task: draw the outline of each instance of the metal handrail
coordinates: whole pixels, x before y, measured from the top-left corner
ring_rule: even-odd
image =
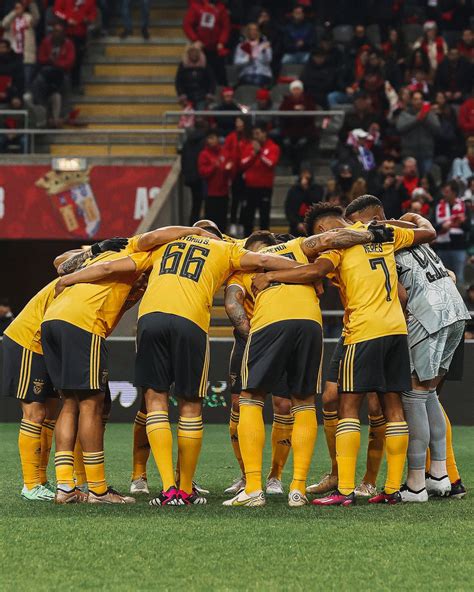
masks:
[[[14,129],[0,129],[0,133],[11,133],[35,135],[47,135],[51,134],[68,135],[74,134],[83,135],[117,135],[132,134],[155,135],[163,135],[184,134],[185,130],[178,128],[161,129],[155,130],[127,128],[122,130],[112,129],[91,129],[83,128],[61,129],[49,129],[39,128],[41,129],[26,128],[20,129],[16,128]]]
[[[166,111],[164,114],[165,119],[172,116],[177,117],[194,115],[195,116],[210,116],[214,117],[229,116],[233,116],[237,117],[239,113],[245,115],[266,116],[270,115],[275,116],[295,117],[308,116],[315,116],[319,115],[324,116],[334,116],[345,115],[345,111],[341,110],[330,110],[286,111],[274,109],[270,110],[226,111],[202,110],[178,111]]]

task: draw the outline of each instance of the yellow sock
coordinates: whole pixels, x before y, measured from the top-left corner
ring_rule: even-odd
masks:
[[[331,460],[332,465],[331,468],[331,474],[337,476],[338,472],[337,464],[336,451],[336,432],[338,421],[338,411],[323,411],[323,418],[324,428],[327,446],[328,450]]]
[[[306,489],[306,481],[310,466],[317,435],[317,427],[316,410],[314,405],[309,405],[303,404],[292,407],[292,412],[294,417],[294,421],[292,437],[293,461],[293,479],[290,486],[290,491],[299,490],[304,496]]]
[[[156,464],[161,477],[164,491],[176,486],[173,464],[172,451],[172,435],[167,411],[152,412],[147,414],[146,427],[146,431],[153,455]]]
[[[23,419],[20,424],[18,443],[20,457],[22,468],[24,485],[29,489],[41,484],[39,470],[41,454],[41,436],[42,426],[40,424]]]
[[[387,468],[387,475],[384,489],[385,493],[389,494],[399,490],[402,482],[403,475],[407,453],[409,436],[408,425],[404,420],[403,422],[387,422],[386,427],[386,446]]]
[[[239,413],[231,410],[229,425],[229,431],[232,447],[236,458],[239,464],[241,470],[242,476],[245,472],[245,471],[241,453],[238,435]]]
[[[282,415],[274,413],[271,438],[272,448],[272,454],[271,467],[269,477],[273,477],[281,480],[283,469],[288,458],[292,443],[292,435],[294,420],[294,415]]]
[[[56,479],[58,488],[69,491],[75,488],[74,476],[74,455],[73,451],[56,451],[55,456],[55,465]]]
[[[238,433],[240,448],[245,469],[246,481],[245,493],[250,493],[262,489],[262,461],[265,438],[265,429],[263,417],[263,411],[264,403],[261,401],[240,397],[240,415],[238,429]]]
[[[44,420],[42,425],[41,436],[41,448],[39,470],[39,477],[42,484],[45,484],[48,480],[47,475],[47,471],[52,444],[53,436],[56,420]]]
[[[192,418],[184,417],[179,417],[178,430],[178,441],[179,459],[180,489],[189,494],[192,494],[192,484],[202,444],[203,430],[202,416]]]
[[[87,478],[86,471],[84,463],[82,446],[78,437],[76,439],[74,451],[74,475],[76,486],[81,486],[87,483]]]
[[[146,413],[139,411],[136,415],[134,422],[133,433],[133,454],[132,481],[141,478],[146,478],[147,476],[146,466],[150,453],[150,445],[148,439],[146,428]]]
[[[446,422],[446,465],[449,478],[451,483],[455,483],[457,481],[461,478],[457,466],[453,447],[452,434],[452,427],[449,419],[443,407],[442,407]]]
[[[336,447],[338,470],[338,489],[341,494],[347,495],[353,492],[355,487],[355,479],[357,458],[360,445],[360,423],[359,419],[353,418],[339,419],[336,432]]]
[[[363,479],[364,483],[369,483],[375,486],[381,463],[383,458],[385,443],[385,439],[386,421],[383,415],[378,416],[369,416],[369,437],[367,455],[366,472]]]
[[[89,490],[98,495],[106,494],[107,488],[107,484],[105,474],[104,451],[88,452],[83,451],[83,457],[87,480]]]

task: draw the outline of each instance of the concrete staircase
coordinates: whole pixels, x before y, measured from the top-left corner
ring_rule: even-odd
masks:
[[[140,31],[139,8],[133,10],[134,35],[124,40],[115,35],[91,40],[83,73],[83,94],[71,97],[71,108],[80,110],[80,121],[86,123],[86,129],[80,129],[81,133],[71,130],[71,134],[55,134],[48,138],[51,154],[67,156],[130,156],[145,157],[174,156],[177,152],[178,135],[159,136],[149,135],[86,135],[83,131],[111,129],[119,131],[126,128],[153,130],[175,127],[175,124],[166,126],[161,123],[161,116],[165,111],[178,109],[174,85],[174,76],[186,42],[182,27],[182,21],[186,5],[184,0],[152,2],[150,20],[150,40],[146,41],[138,35]],[[119,15],[112,16],[111,29],[117,36],[122,29]]]

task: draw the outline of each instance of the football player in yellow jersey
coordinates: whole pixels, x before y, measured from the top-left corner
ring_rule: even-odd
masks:
[[[54,389],[45,365],[41,341],[41,323],[48,306],[53,302],[55,286],[58,280],[54,279],[32,298],[5,331],[3,342],[3,390],[9,396],[15,397],[20,401],[23,417],[20,425],[19,448],[24,480],[24,486],[21,494],[24,499],[35,501],[46,501],[54,499],[54,490],[48,483],[46,473],[57,414],[59,410],[59,398]],[[75,269],[88,258],[105,250],[118,251],[127,244],[127,239],[116,238],[97,243],[86,249],[66,252],[56,258],[54,264],[59,273],[66,273]],[[67,268],[61,268],[65,261],[69,261]]]
[[[163,483],[163,492],[149,503],[153,505],[174,505],[204,503],[205,499],[193,494],[192,482],[201,446],[202,436],[201,405],[207,390],[207,376],[209,360],[208,332],[212,300],[215,293],[235,269],[282,268],[293,267],[295,263],[285,258],[250,252],[235,244],[210,239],[196,228],[193,235],[184,236],[152,251],[148,267],[152,268],[147,288],[139,309],[136,369],[136,384],[144,389],[147,412],[147,431],[149,440]],[[79,277],[81,282],[96,281],[99,286],[104,277],[115,273],[117,278],[137,273],[137,264],[131,256],[102,264],[98,263],[65,278],[66,286],[76,282]],[[180,491],[177,490],[172,459],[172,441],[168,413],[168,399],[170,388],[174,382],[176,396],[181,400],[178,436]],[[218,233],[213,226],[208,229],[217,239]],[[136,244],[143,249],[140,238]]]
[[[149,265],[150,250],[163,243],[197,231],[186,227],[167,227],[132,238],[123,253],[105,253],[86,263],[86,268],[61,278],[56,285],[57,296],[46,312],[42,325],[42,343],[48,372],[55,387],[62,392],[64,403],[56,428],[56,451],[55,462],[58,487],[56,497],[57,503],[73,503],[85,500],[75,486],[73,475],[73,448],[78,433],[82,445],[85,469],[89,490],[88,503],[132,503],[134,498],[122,496],[107,486],[104,465],[102,411],[108,375],[105,339],[115,327],[125,309],[132,287]],[[124,259],[132,262],[133,271],[115,277],[109,272],[109,264]],[[93,283],[98,265],[104,273],[102,281]],[[199,231],[204,236],[209,235],[204,231]]]
[[[349,505],[354,503],[355,473],[357,456],[360,445],[360,429],[359,412],[365,393],[374,391],[380,394],[382,406],[387,423],[386,432],[387,475],[384,492],[368,500],[374,503],[396,503],[401,501],[400,488],[408,444],[408,431],[399,394],[410,387],[411,382],[406,323],[398,296],[394,250],[432,240],[437,234],[430,228],[405,229],[393,227],[395,239],[390,243],[356,246],[346,250],[334,250],[321,254],[316,262],[293,270],[263,274],[255,278],[255,290],[265,288],[274,281],[313,283],[334,272],[345,294],[348,313],[343,356],[341,361],[338,381],[340,394],[339,417],[336,435],[336,448],[339,480],[338,489],[329,497],[313,500],[314,505]],[[359,222],[350,226],[344,217],[342,208],[324,203],[313,206],[320,214],[316,220],[320,233],[337,228],[351,228],[357,231],[365,231],[366,226]]]
[[[242,360],[250,328],[250,320],[253,316],[254,302],[252,293],[247,293],[243,279],[244,272],[237,272],[228,279],[225,291],[225,306],[227,314],[234,327],[234,344],[231,356],[229,368],[232,403],[229,426],[230,438],[234,453],[241,469],[241,476],[229,487],[224,492],[228,494],[235,494],[245,487],[245,472],[241,455],[238,437],[239,409],[239,399],[242,389],[241,372]],[[283,494],[281,477],[291,446],[291,436],[293,425],[293,417],[291,413],[291,400],[285,376],[272,394],[273,413],[272,442],[272,454],[271,467],[265,487],[265,494]],[[276,245],[278,241],[274,235],[268,231],[256,231],[244,241],[245,248],[257,252],[266,246]]]
[[[329,364],[328,372],[322,396],[323,416],[323,423],[327,446],[331,461],[331,471],[323,476],[318,483],[308,486],[307,493],[316,494],[324,494],[337,489],[338,477],[336,455],[336,432],[338,420],[338,405],[339,401],[338,384],[339,367],[343,352],[344,328],[342,334],[333,351]],[[385,432],[386,422],[376,393],[367,393],[367,401],[369,421],[369,439],[367,451],[366,471],[361,482],[355,490],[356,497],[370,497],[376,494],[376,481],[384,453]],[[318,234],[318,229],[313,220],[318,218],[318,210],[311,208],[305,218],[306,235]],[[338,284],[334,274],[330,274],[329,278],[334,286],[338,288],[342,304],[345,310],[344,295]],[[343,326],[347,321],[348,315],[346,310],[343,321]]]
[[[317,426],[314,397],[318,389],[322,348],[322,321],[318,298],[313,285],[289,285],[276,282],[268,285],[255,299],[253,315],[250,324],[250,330],[242,362],[242,393],[240,399],[240,414],[238,433],[246,480],[245,488],[232,499],[223,503],[227,506],[264,506],[265,498],[262,488],[262,458],[265,436],[265,431],[262,412],[266,394],[275,390],[285,374],[288,388],[291,394],[294,423],[292,437],[293,459],[293,477],[288,498],[289,507],[298,507],[308,503],[305,493],[306,481],[317,433]],[[303,264],[313,261],[319,253],[332,246],[340,248],[367,243],[377,240],[389,240],[393,233],[382,227],[357,233],[352,231],[331,233],[320,236],[303,237],[263,249],[263,253],[277,253]],[[247,293],[251,293],[253,274],[245,274],[243,280]]]

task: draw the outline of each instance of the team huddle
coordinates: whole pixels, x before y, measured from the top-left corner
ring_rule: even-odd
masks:
[[[311,500],[314,505],[352,505],[358,496],[368,497],[370,503],[425,502],[429,495],[461,497],[466,493],[453,458],[450,425],[436,395],[463,337],[465,320],[470,318],[450,273],[428,244],[437,236],[429,221],[414,213],[386,222],[381,201],[368,195],[355,199],[346,210],[327,203],[314,204],[305,218],[307,237],[296,238],[258,231],[241,241],[223,235],[214,223],[204,219],[192,227],[166,227],[127,239],[109,239],[84,250],[65,253],[54,260],[59,276],[42,289],[7,328],[3,341],[4,393],[20,399],[23,415],[18,438],[24,485],[21,494],[25,499],[66,503],[133,503],[136,498],[117,492],[107,484],[104,460],[104,430],[110,408],[106,341],[125,311],[139,301],[135,384],[143,393],[142,406],[135,419],[131,495],[148,493],[146,466],[151,448],[162,482],[162,492],[149,502],[151,506],[206,504],[206,492],[194,480],[203,438],[202,403],[208,388],[210,311],[215,293],[225,285],[225,309],[234,327],[234,345],[229,366],[232,397],[230,440],[242,474],[225,492],[233,496],[224,506],[264,506],[266,494],[284,494],[280,477],[291,449],[293,454],[293,475],[288,494],[288,506],[297,507],[310,503],[307,494],[324,494]],[[323,396],[323,424],[333,468],[318,484],[306,486],[318,430],[314,397],[320,392],[323,337],[319,296],[326,276],[338,288],[345,311],[343,334],[333,354]],[[356,488],[356,466],[360,443],[360,407],[367,397],[370,428],[366,475]],[[272,464],[265,485],[261,479],[265,434],[263,408],[266,395],[273,396]],[[174,465],[168,404],[171,388],[179,401],[178,458]],[[50,485],[46,472],[54,431],[56,486]],[[377,493],[376,478],[385,451],[388,472],[383,489]],[[405,463],[408,458],[408,474],[403,483]]]

